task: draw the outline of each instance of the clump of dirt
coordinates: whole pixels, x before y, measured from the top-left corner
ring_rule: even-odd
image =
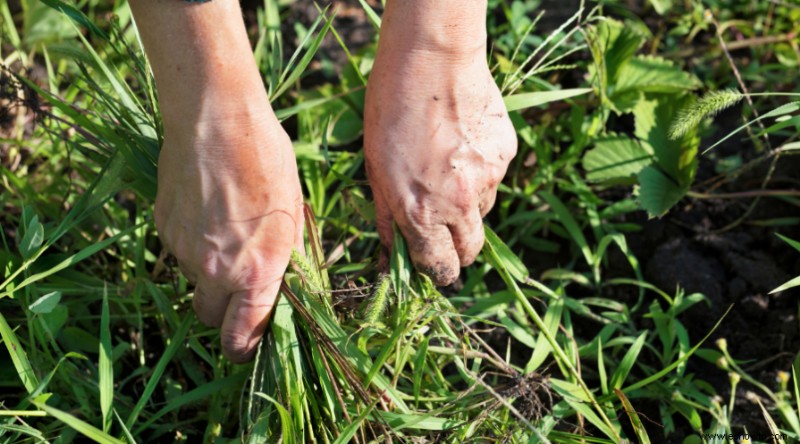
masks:
[[[552,410],[553,402],[553,396],[547,378],[535,372],[525,375],[519,374],[515,376],[510,386],[501,392],[502,396],[507,399],[515,399],[514,406],[521,415],[528,421],[534,422],[540,419]]]

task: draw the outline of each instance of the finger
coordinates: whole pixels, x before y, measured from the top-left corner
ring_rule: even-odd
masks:
[[[277,295],[282,277],[273,282],[264,289],[260,290],[250,290],[240,291],[232,294],[221,326],[221,337],[222,349],[224,356],[234,363],[244,363],[252,359],[259,341],[265,330],[271,313],[277,299]]]
[[[482,219],[477,209],[475,209],[464,220],[448,225],[452,237],[455,250],[457,252],[461,267],[465,267],[472,264],[484,245],[484,233]]]
[[[187,267],[185,263],[179,259],[177,259],[178,267],[183,274],[189,282],[194,283],[198,282],[196,273],[192,271],[190,267]]]
[[[393,218],[390,209],[382,195],[373,188],[375,210],[376,214],[378,232],[383,248],[389,253],[391,252],[392,248],[394,233],[393,224]]]
[[[195,289],[192,304],[197,317],[200,322],[209,327],[218,328],[222,325],[225,312],[230,300],[230,295],[224,287],[217,285],[205,280],[200,281]]]
[[[479,211],[481,218],[485,217],[489,213],[493,207],[496,201],[497,192],[496,187],[491,187],[484,192],[480,197],[479,202]]]
[[[459,257],[454,247],[452,237],[447,226],[443,225],[434,225],[423,227],[416,227],[407,223],[400,226],[401,231],[405,237],[410,256],[416,269],[431,278],[435,285],[440,286],[450,285],[459,277],[460,265]]]

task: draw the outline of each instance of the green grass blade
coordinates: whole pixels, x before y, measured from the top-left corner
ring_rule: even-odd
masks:
[[[213,381],[192,390],[173,399],[165,406],[150,417],[134,431],[137,436],[141,433],[156,421],[169,413],[177,410],[184,406],[209,398],[215,393],[233,390],[240,386],[247,377],[247,373],[242,372],[220,379]]]
[[[85,422],[70,414],[47,405],[42,401],[46,395],[43,395],[33,401],[34,404],[49,415],[57,419],[87,437],[100,444],[126,444],[122,441],[117,439],[98,429],[90,424]]]
[[[71,256],[45,271],[31,275],[15,287],[14,291],[18,291],[23,288],[33,283],[43,279],[72,266],[104,249],[133,232],[143,224],[128,228],[115,235],[88,247]],[[0,289],[4,289],[20,272],[28,267],[36,258],[35,256],[31,261],[26,261],[21,267],[0,285]],[[6,297],[11,295],[10,291],[0,293],[0,298]]]
[[[778,444],[777,437],[782,436],[782,433],[769,413],[761,401],[757,396],[756,401],[759,406],[763,416],[765,420],[772,435],[772,439],[774,444]]]
[[[707,334],[693,347],[677,360],[662,370],[621,390],[625,393],[628,393],[648,385],[653,382],[654,382],[672,371],[692,356],[700,347],[713,333],[721,324],[733,307],[733,305],[731,305]],[[601,402],[606,401],[605,397],[600,399]]]
[[[586,260],[587,264],[592,265],[594,254],[589,246],[583,233],[575,219],[561,200],[551,193],[547,192],[540,192],[540,196],[548,203],[556,215],[558,220],[565,228],[571,237],[572,241],[576,243],[579,247],[581,252]]]
[[[708,148],[701,152],[702,156],[707,153],[738,133],[745,129],[749,126],[753,124],[768,118],[775,117],[792,113],[800,109],[800,102],[791,102],[778,107],[767,113],[760,116],[760,117],[753,119],[734,130]]]
[[[381,19],[372,7],[364,0],[359,0],[360,4],[364,10],[367,17],[375,29],[376,31],[380,31],[382,20]]]
[[[187,315],[184,319],[171,339],[170,343],[159,360],[142,394],[130,414],[126,422],[126,427],[130,429],[136,421],[141,412],[157,387],[160,380],[167,366],[171,361],[181,346],[184,346],[184,340],[192,324],[194,319],[192,315]]]
[[[517,94],[504,97],[504,101],[507,111],[510,112],[521,110],[536,106],[540,106],[549,103],[563,100],[592,92],[592,88],[576,88],[561,90],[545,91]]]
[[[281,437],[280,441],[287,444],[295,444],[298,442],[297,437],[297,432],[294,428],[291,414],[285,409],[281,403],[269,396],[262,393],[256,393],[256,396],[259,396],[267,400],[273,404],[277,410],[279,414],[281,422]]]
[[[770,294],[781,292],[795,287],[800,286],[800,276],[794,278],[775,289],[771,291],[770,290]]]
[[[306,52],[295,67],[291,67],[291,60],[287,69],[293,69],[286,79],[281,78],[281,83],[274,94],[270,97],[270,101],[274,101],[289,89],[301,76],[313,59],[315,55],[332,25],[332,20],[326,20],[326,23],[314,39]],[[327,7],[323,12],[320,18],[321,19],[327,11]],[[298,52],[303,46],[298,46]]]
[[[106,289],[104,289],[100,324],[100,344],[98,370],[99,372],[99,381],[100,401],[103,424],[103,432],[109,432],[112,421],[112,406],[114,397],[112,351],[109,308],[108,295]]]
[[[650,444],[651,442],[648,435],[638,414],[625,394],[616,387],[614,391],[618,398],[621,400],[623,407],[631,422],[632,426],[640,444]]]
[[[8,350],[15,368],[25,388],[30,395],[34,392],[39,384],[38,378],[34,372],[28,359],[25,351],[22,347],[20,342],[2,314],[0,312],[0,335]]]
[[[129,444],[136,444],[136,441],[129,429],[125,426],[124,422],[116,410],[114,408],[113,412],[115,419],[116,417],[117,422],[122,430],[125,437]]]
[[[630,347],[612,376],[611,381],[611,387],[615,389],[620,389],[627,378],[632,368],[640,353],[645,341],[648,332],[643,332]]]
[[[527,269],[517,254],[513,253],[511,249],[487,226],[484,226],[484,230],[486,242],[496,254],[512,277],[519,282],[525,282],[529,274]]]
[[[346,444],[351,442],[351,440],[355,434],[360,428],[365,420],[369,417],[375,407],[376,403],[374,403],[367,408],[344,429],[334,443],[335,444]]]

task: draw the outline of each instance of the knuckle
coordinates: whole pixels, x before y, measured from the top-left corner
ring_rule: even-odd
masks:
[[[409,224],[414,227],[425,227],[430,225],[431,219],[430,211],[424,203],[416,200],[412,201],[404,199],[402,205],[405,218]]]
[[[214,252],[207,252],[202,255],[200,266],[200,271],[203,276],[208,279],[215,280],[219,278],[221,273],[220,260],[219,256]]]
[[[244,289],[265,288],[274,283],[281,280],[289,263],[290,251],[283,255],[266,257],[260,254],[253,254],[251,258],[248,262],[252,265],[243,269],[239,275],[235,277],[235,282],[239,283]],[[249,296],[243,300],[246,302],[253,300],[253,297]]]

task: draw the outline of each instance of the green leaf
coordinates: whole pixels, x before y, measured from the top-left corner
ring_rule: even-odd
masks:
[[[798,276],[771,291],[770,294],[771,294],[784,291],[795,287],[800,286],[800,276]]]
[[[697,164],[697,152],[700,142],[694,130],[687,131],[684,135],[676,140],[670,137],[671,131],[671,125],[685,107],[694,102],[694,98],[691,94],[671,95],[656,94],[646,96],[645,100],[640,101],[633,110],[636,127],[636,135],[650,147],[655,157],[659,168],[682,186],[689,186],[693,180]]]
[[[142,226],[142,224],[136,226],[127,228],[113,236],[91,245],[44,271],[29,276],[15,287],[13,291],[18,291],[24,287],[52,275],[69,267],[89,257],[121,239]],[[11,276],[0,285],[0,289],[4,289],[11,281],[16,274]],[[0,298],[8,296],[12,293],[7,291],[0,294]]]
[[[172,399],[166,405],[151,416],[140,426],[135,431],[136,435],[140,434],[148,427],[167,414],[187,405],[197,402],[210,399],[213,394],[225,391],[231,391],[239,389],[248,375],[246,372],[240,372],[227,377],[210,382]]]
[[[622,387],[639,355],[646,339],[647,332],[643,332],[636,340],[627,351],[611,378],[611,388],[618,389]]]
[[[47,314],[52,312],[58,304],[60,302],[62,294],[58,291],[55,291],[42,296],[35,301],[28,307],[33,313],[38,314]]]
[[[623,96],[632,92],[657,93],[678,93],[698,88],[701,84],[696,77],[684,71],[674,63],[663,58],[651,56],[639,56],[632,59],[621,68],[617,82],[609,88],[611,92],[610,96],[613,103],[616,97]]]
[[[100,402],[103,424],[103,431],[108,432],[112,422],[112,408],[114,395],[113,378],[112,347],[111,340],[110,319],[108,297],[107,291],[104,289],[103,295],[100,328],[99,360],[98,365],[99,380]]]
[[[592,181],[605,181],[633,179],[638,175],[640,171],[651,164],[653,159],[652,154],[637,141],[623,135],[612,134],[596,141],[595,147],[587,152],[583,159],[583,167],[586,171],[586,179]]]
[[[556,215],[558,220],[568,232],[573,242],[577,244],[588,265],[592,265],[594,255],[580,227],[570,211],[559,198],[549,192],[541,192],[540,195],[550,206]]]
[[[546,359],[552,352],[552,348],[548,341],[544,333],[540,332],[533,350],[531,357],[525,367],[524,374],[529,374],[535,371],[544,363]],[[546,326],[551,337],[555,337],[558,332],[558,328],[560,324],[564,307],[564,298],[558,298],[550,301],[547,311],[545,314],[543,321]]]
[[[753,124],[765,119],[787,115],[800,110],[800,101],[795,101],[780,106],[756,118],[751,120],[732,131],[702,152],[704,154],[713,149],[722,143]]]
[[[259,396],[267,400],[274,405],[277,410],[278,411],[281,423],[281,437],[280,441],[289,444],[294,444],[298,442],[297,436],[297,432],[293,426],[292,416],[277,400],[263,393],[256,393],[255,395]]]
[[[0,336],[7,348],[12,361],[19,377],[28,393],[33,393],[39,384],[38,378],[34,372],[28,359],[25,351],[22,347],[14,332],[11,328],[2,314],[0,312]]]
[[[794,240],[778,233],[776,233],[777,236],[792,247],[799,252],[800,252],[800,242]]]
[[[413,387],[415,402],[418,402],[422,385],[422,381],[425,371],[427,354],[430,337],[425,337],[420,344],[413,360]]]
[[[193,316],[186,316],[172,337],[168,346],[161,356],[136,404],[132,410],[125,424],[128,429],[132,427],[144,407],[149,401],[159,382],[167,366],[171,361],[179,349],[185,345],[184,341],[189,330],[193,322]]]
[[[360,4],[364,10],[367,17],[370,21],[376,31],[380,31],[381,25],[381,19],[372,7],[364,0],[359,0]]]
[[[28,224],[25,230],[25,233],[19,245],[19,249],[23,259],[30,259],[36,251],[40,248],[44,240],[44,226],[38,221],[38,216],[34,215]]]
[[[604,67],[608,84],[611,85],[616,84],[620,75],[619,73],[635,54],[644,42],[644,37],[633,28],[615,20],[605,20],[596,25],[596,34],[595,39],[601,46],[601,52],[603,59],[602,64]]]
[[[74,7],[59,0],[41,0],[41,2],[54,9],[62,13],[78,24],[90,30],[94,34],[105,40],[108,40],[108,35],[95,25],[94,22],[79,10]]]
[[[688,190],[688,187],[682,187],[668,177],[654,166],[649,166],[642,170],[639,175],[639,181],[640,185],[639,194],[639,200],[641,205],[651,216],[656,217],[662,216],[684,196]]]
[[[488,226],[484,226],[485,238],[485,245],[489,246],[501,262],[512,277],[519,282],[524,282],[529,275],[529,272],[518,256],[510,250],[510,249]]]
[[[650,4],[651,3],[658,14],[663,15],[669,11],[673,6],[673,0],[650,0]]]
[[[518,94],[504,97],[504,102],[508,112],[516,111],[557,101],[565,100],[565,99],[582,95],[592,92],[592,88],[577,88],[571,89],[548,91],[543,91]]]
[[[399,413],[387,411],[375,411],[373,416],[381,416],[388,426],[395,430],[407,429],[428,430],[437,431],[451,429],[461,424],[456,420],[445,418],[441,418],[428,414],[421,413],[413,414]]]
[[[648,435],[638,414],[628,398],[619,388],[615,388],[614,391],[618,398],[621,400],[623,407],[631,422],[632,426],[640,444],[650,444],[650,440]]]
[[[44,401],[48,395],[42,395],[33,400],[34,404],[49,415],[55,418],[89,438],[98,443],[103,444],[125,444],[124,442],[115,438],[70,414],[55,408],[46,405]]]

